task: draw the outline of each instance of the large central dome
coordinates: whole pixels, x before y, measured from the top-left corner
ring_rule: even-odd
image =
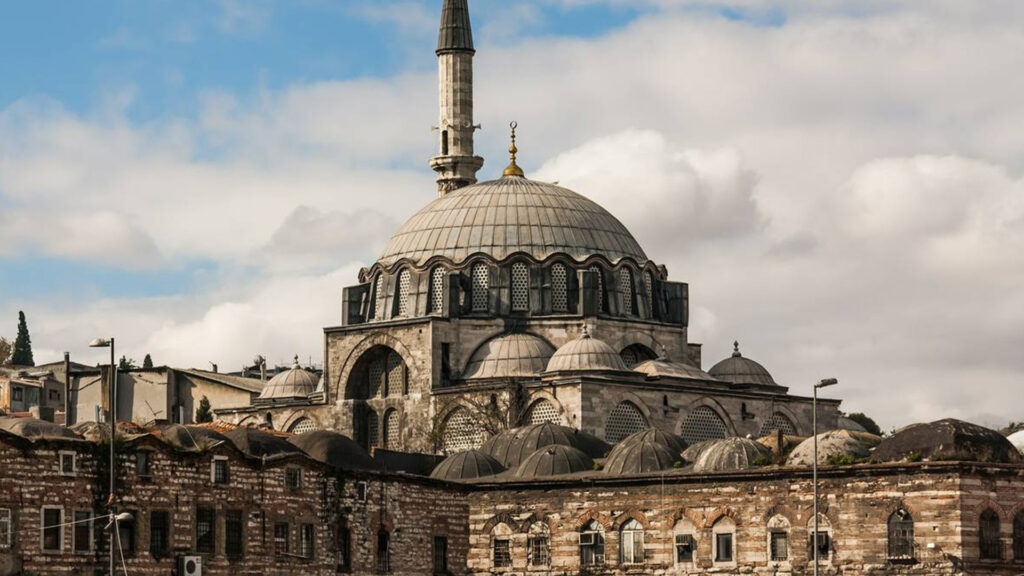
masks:
[[[614,263],[628,257],[642,265],[648,260],[637,242],[621,222],[592,200],[565,188],[516,176],[507,176],[500,179],[467,186],[436,199],[409,219],[391,238],[379,260],[381,265],[388,266],[402,259],[408,259],[420,266],[435,255],[459,264],[475,253],[484,253],[499,261],[517,252],[523,252],[540,261],[556,253],[564,253],[579,261],[598,253]]]

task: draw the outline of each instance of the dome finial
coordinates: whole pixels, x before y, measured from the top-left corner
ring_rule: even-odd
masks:
[[[738,341],[734,341],[734,350],[732,354],[732,357],[740,357],[742,356],[739,350],[739,346]]]
[[[591,337],[588,324],[584,321],[581,326],[582,332],[580,337],[583,338],[587,338],[587,339]]]
[[[299,356],[296,354],[295,353],[293,367],[296,368],[300,367]]]
[[[513,176],[524,177],[524,172],[516,163],[516,155],[518,151],[516,144],[516,130],[518,125],[516,121],[512,121],[510,124],[511,132],[511,144],[509,148],[510,158],[510,163],[503,172],[503,176]]]

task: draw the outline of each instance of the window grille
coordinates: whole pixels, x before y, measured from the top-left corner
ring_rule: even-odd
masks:
[[[369,408],[366,415],[367,423],[366,430],[367,428],[367,447],[375,447],[379,445],[379,421],[376,412]]]
[[[527,565],[531,567],[547,567],[550,563],[550,555],[549,528],[544,522],[536,522],[531,526],[527,539]]]
[[[367,369],[368,391],[368,398],[374,398],[381,394],[381,391],[386,388],[384,380],[385,376],[385,356],[382,354],[370,362]]]
[[[391,352],[387,355],[386,362],[386,392],[387,396],[400,396],[405,393],[404,386],[405,379],[404,374],[404,364],[400,356],[396,352]]]
[[[300,540],[300,547],[299,552],[300,556],[306,559],[310,559],[313,558],[314,552],[314,542],[315,530],[313,524],[302,524],[299,532]]]
[[[433,541],[433,564],[434,574],[445,574],[448,572],[447,553],[447,538],[444,536],[434,536]]]
[[[772,561],[784,561],[788,559],[788,533],[783,531],[772,531],[770,534],[770,557]]]
[[[619,290],[622,296],[623,312],[628,315],[634,315],[635,311],[633,303],[632,273],[630,269],[626,268],[620,268],[618,272],[619,278]]]
[[[483,442],[483,435],[479,425],[465,409],[457,407],[448,417],[445,422],[444,431],[442,439],[442,451],[450,454],[479,448]]]
[[[493,551],[493,564],[494,568],[504,568],[512,566],[510,540],[507,538],[494,538],[492,543]]]
[[[225,513],[225,555],[231,558],[237,558],[243,556],[244,527],[243,512],[236,510],[230,510]]]
[[[215,459],[212,464],[213,467],[212,474],[213,483],[218,484],[227,484],[229,477],[228,461],[225,459]]]
[[[760,437],[768,436],[777,430],[781,431],[785,435],[796,435],[796,430],[794,426],[787,416],[779,412],[775,412],[768,418],[764,422],[761,427],[759,434]]]
[[[302,486],[302,470],[297,468],[286,468],[285,473],[286,487],[290,490],[299,490]]]
[[[286,523],[276,523],[274,526],[274,554],[277,556],[284,556],[289,554],[290,550],[290,526]]]
[[[597,310],[602,313],[605,309],[603,278],[603,273],[600,268],[601,267],[595,265],[590,267],[589,270],[596,273],[597,277]]]
[[[592,566],[604,564],[604,554],[605,544],[603,532],[599,524],[594,521],[590,521],[587,525],[584,526],[579,535],[580,566]]]
[[[396,449],[400,444],[400,432],[398,412],[394,409],[391,409],[386,412],[383,423],[384,431],[384,447],[388,449]]]
[[[639,361],[635,350],[631,348],[628,348],[622,351],[621,355],[624,362],[627,367],[631,368],[636,365]]]
[[[294,434],[302,434],[316,430],[317,428],[314,422],[308,418],[299,418],[291,427],[290,432]]]
[[[679,434],[690,444],[715,439],[728,437],[728,430],[724,422],[713,409],[706,406],[702,406],[693,410],[684,420]]]
[[[549,400],[539,400],[530,407],[523,421],[523,425],[528,425],[546,423],[553,423],[557,424],[561,421],[558,412],[554,405]]]
[[[895,560],[910,559],[914,558],[914,525],[913,520],[908,511],[904,509],[898,509],[890,515],[888,522],[888,557]]]
[[[644,534],[643,527],[635,520],[631,520],[624,524],[620,532],[620,563],[636,564],[643,563],[645,558],[644,553]]]
[[[383,319],[384,315],[384,304],[385,300],[384,287],[384,277],[382,273],[376,277],[375,294],[375,300],[374,319]]]
[[[649,318],[653,318],[654,314],[653,299],[653,277],[650,271],[645,271],[643,274],[643,279],[645,298],[646,316]]]
[[[521,262],[512,263],[511,270],[511,306],[513,311],[528,311],[530,291],[529,282],[529,271],[527,265]]]
[[[471,277],[472,287],[471,291],[472,311],[477,312],[486,312],[489,308],[489,268],[483,263],[474,264],[471,270]]]
[[[215,534],[215,510],[207,508],[198,508],[196,515],[196,553],[212,554],[214,552]]]
[[[675,537],[676,563],[689,563],[693,561],[693,557],[695,546],[693,535],[689,534],[676,534]]]
[[[378,533],[377,544],[377,571],[381,573],[387,573],[391,572],[390,559],[390,536],[388,532],[382,530]]]
[[[980,515],[979,536],[980,558],[987,560],[998,560],[1002,558],[1000,534],[1000,520],[998,514],[991,509],[987,509]]]
[[[441,266],[437,266],[432,269],[431,276],[431,290],[430,297],[431,301],[430,305],[431,313],[439,314],[443,313],[444,291],[444,279],[448,271]]]
[[[557,262],[551,268],[551,280],[552,284],[551,299],[553,312],[568,312],[568,302],[567,295],[568,291],[567,274],[566,266]]]
[[[606,423],[605,436],[606,441],[613,444],[618,442],[631,434],[645,430],[648,426],[644,416],[636,406],[630,402],[625,401],[618,404],[611,412]]]
[[[404,269],[399,273],[398,280],[398,316],[404,317],[409,315],[409,295],[411,279],[411,274],[408,269]]]
[[[150,511],[150,551],[153,556],[160,557],[168,554],[169,548],[170,513],[166,511]]]

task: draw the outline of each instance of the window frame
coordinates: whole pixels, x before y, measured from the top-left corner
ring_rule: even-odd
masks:
[[[626,564],[637,565],[645,563],[646,559],[644,545],[644,529],[640,522],[634,519],[630,519],[629,521],[625,522],[619,530],[619,560],[620,564]]]
[[[886,522],[887,530],[887,537],[886,558],[890,563],[911,562],[916,559],[915,524],[911,513],[904,508],[899,508],[890,514]],[[905,546],[908,553],[903,554],[897,553],[904,551],[899,548],[893,546]],[[894,527],[894,518],[897,519]]]
[[[170,552],[171,532],[172,520],[170,511],[166,510],[150,510],[149,515],[149,554],[155,558],[161,558],[169,556]],[[161,538],[154,538],[154,527],[161,525],[154,520],[161,515],[165,520],[162,525],[163,533]],[[154,543],[158,544],[155,547]]]
[[[377,532],[376,566],[378,573],[391,573],[390,534],[388,531],[382,529]]]
[[[351,538],[351,531],[346,525],[340,525],[336,535],[336,544],[338,556],[336,570],[338,572],[347,573],[352,571]]]
[[[301,468],[293,467],[286,467],[284,472],[285,480],[285,486],[289,491],[294,492],[301,490],[303,487],[303,472]]]
[[[142,482],[149,482],[152,478],[152,453],[147,450],[139,450],[135,452],[135,468],[136,474]]]
[[[605,547],[606,546],[603,528],[593,520],[580,529],[578,533],[578,541],[580,566],[602,566],[606,564]],[[585,542],[585,537],[589,537],[590,542]],[[589,554],[584,552],[590,550]]]
[[[64,548],[64,509],[60,506],[42,506],[40,509],[40,551],[44,554],[62,553]],[[46,544],[47,534],[47,530],[56,530],[57,542],[57,547],[48,547]],[[46,513],[55,510],[58,514],[58,519],[56,524],[47,524]]]
[[[737,562],[736,537],[737,527],[736,522],[728,516],[724,516],[717,521],[712,527],[712,560],[714,565],[719,566],[735,566]],[[728,557],[723,556],[723,542],[727,544]]]
[[[979,560],[988,562],[995,561],[997,562],[1003,559],[1001,524],[1001,519],[998,513],[991,508],[987,508],[979,514],[978,521],[978,540]],[[986,526],[986,521],[994,520],[994,525]],[[994,529],[994,539],[992,539],[993,534],[986,534],[990,529]]]
[[[448,574],[448,543],[447,536],[434,534],[432,538],[432,558],[433,574],[438,575]]]
[[[1015,562],[1024,563],[1024,508],[1020,508],[1016,513],[1013,519],[1013,523],[1011,529],[1013,556]]]
[[[502,570],[511,569],[513,564],[512,553],[512,544],[510,535],[493,535],[491,541],[491,564],[493,569],[498,570]],[[503,549],[500,563],[499,561],[499,548]]]
[[[86,509],[77,509],[72,512],[73,517],[72,532],[72,551],[75,553],[91,553],[95,547],[95,532],[94,530],[95,518],[92,510]],[[86,547],[83,549],[79,547],[79,529],[84,527],[88,532],[86,539]],[[78,516],[83,513],[87,515],[87,519],[79,520]]]
[[[769,560],[774,563],[790,562],[789,541],[789,532],[781,528],[769,529],[769,547],[768,551],[769,555]],[[780,554],[778,545],[781,539],[783,547]]]
[[[211,507],[197,506],[195,510],[194,541],[194,548],[196,553],[202,555],[216,555],[216,530],[217,518],[216,509]],[[205,537],[200,535],[200,530],[201,516],[209,515],[209,531],[208,533],[209,543],[208,547],[205,543]]]
[[[693,564],[695,560],[696,542],[695,535],[691,532],[675,532],[673,538],[674,564],[678,565]],[[680,550],[682,546],[687,546],[688,554],[688,558],[680,558]],[[685,539],[685,543],[679,541],[681,538]]]
[[[225,510],[224,517],[224,530],[225,534],[224,549],[224,555],[230,560],[238,560],[245,557],[246,539],[246,516],[244,511],[239,509]],[[232,542],[232,526],[237,524],[237,542]],[[233,544],[238,544],[235,550]]]
[[[216,485],[226,485],[230,483],[230,479],[229,458],[226,456],[215,455],[211,461],[210,476],[210,483]],[[218,465],[223,465],[223,479],[218,479]]]
[[[520,314],[528,314],[531,310],[531,268],[525,261],[516,261],[509,264],[509,308],[510,312]],[[525,303],[517,301],[516,295],[517,291],[525,291]]]
[[[308,522],[299,524],[298,529],[298,540],[299,548],[298,553],[301,558],[307,561],[312,561],[315,557],[316,525]]]
[[[131,520],[116,521],[115,523],[118,530],[117,534],[120,551],[126,556],[134,557],[137,553],[138,543],[137,531],[138,527],[136,519],[137,511],[131,510],[123,510],[131,515]],[[121,538],[121,530],[127,531],[127,538]]]
[[[58,461],[59,475],[65,477],[73,477],[77,475],[77,454],[75,451],[67,450],[60,450],[58,453]],[[65,466],[66,459],[70,459],[71,466],[69,471]]]
[[[290,537],[291,527],[289,523],[285,522],[275,522],[273,525],[273,556],[278,559],[287,558],[290,554]]]

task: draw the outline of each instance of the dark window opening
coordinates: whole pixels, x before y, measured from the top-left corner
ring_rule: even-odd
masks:
[[[170,516],[169,512],[165,511],[152,511],[150,514],[150,553],[156,557],[162,557],[167,555],[169,551],[169,538]]]
[[[79,552],[87,552],[92,550],[93,526],[91,511],[74,511],[74,518],[73,541],[74,551]]]
[[[831,547],[831,541],[829,533],[826,531],[819,531],[817,534],[817,540],[812,535],[808,539],[808,557],[813,559],[814,552],[814,548],[813,548],[815,540],[817,541],[818,558],[824,558],[829,555]]]
[[[301,557],[308,560],[313,558],[314,554],[314,542],[315,534],[314,525],[310,524],[304,524],[300,526],[299,534],[300,538],[300,548],[299,552]]]
[[[433,570],[434,574],[445,574],[448,572],[447,553],[447,538],[444,536],[433,536]]]
[[[788,559],[788,549],[789,545],[788,540],[788,533],[781,531],[773,531],[770,535],[770,556],[772,561],[784,561]]]
[[[147,479],[151,476],[150,465],[150,453],[145,451],[136,452],[136,473],[141,478]]]
[[[43,512],[43,536],[42,547],[43,551],[62,551],[62,536],[63,530],[61,524],[63,524],[63,510],[59,509],[45,509]]]
[[[215,484],[227,484],[229,480],[228,463],[226,460],[214,460],[213,465],[213,480]]]
[[[289,524],[285,523],[276,523],[274,526],[274,556],[285,556],[289,554],[290,547],[289,528]]]
[[[492,543],[493,553],[493,564],[494,568],[504,568],[512,566],[510,540],[507,538],[494,538]]]
[[[979,534],[980,558],[986,560],[998,560],[1002,558],[1000,534],[1000,520],[998,515],[991,509],[986,509],[980,516]]]
[[[694,548],[695,549],[693,536],[689,534],[676,534],[675,539],[676,563],[689,563],[693,561]]]
[[[390,536],[388,532],[382,530],[378,533],[377,542],[377,571],[381,573],[388,573],[391,571],[390,558]]]
[[[126,520],[121,520],[117,521],[117,529],[118,545],[121,552],[126,556],[136,554],[136,541],[135,518],[136,512],[132,511],[128,511],[132,519]]]
[[[441,343],[441,378],[442,386],[448,386],[451,381],[450,343]]]
[[[908,560],[914,558],[914,524],[909,512],[904,509],[898,509],[889,516],[888,523],[888,558],[894,560]]]
[[[214,509],[204,508],[198,508],[196,514],[196,551],[201,554],[213,554],[215,545],[215,527],[216,513]]]
[[[342,572],[351,572],[351,532],[346,526],[339,527],[337,539],[338,559],[337,571]]]
[[[446,157],[449,153],[449,134],[447,130],[443,130],[441,140],[441,155]]]
[[[733,533],[720,533],[715,535],[716,548],[715,561],[718,562],[733,562]]]
[[[234,510],[230,510],[225,513],[225,555],[229,558],[242,558],[244,551],[244,516],[242,511]]]
[[[1014,557],[1016,561],[1024,562],[1024,509],[1016,514],[1013,525],[1013,543]]]
[[[288,489],[293,491],[298,490],[302,487],[302,473],[301,469],[292,468],[288,468],[285,472],[286,485]]]

